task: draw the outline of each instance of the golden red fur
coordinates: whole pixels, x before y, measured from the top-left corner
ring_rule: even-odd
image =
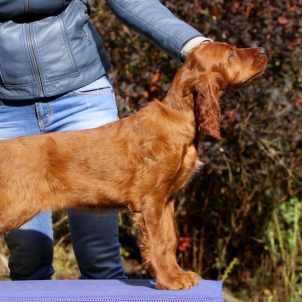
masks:
[[[140,231],[139,244],[144,263],[153,275],[158,289],[186,289],[198,283],[196,276],[193,272],[185,272],[177,265],[176,256],[177,240],[173,217],[174,206],[173,197],[179,188],[185,185],[199,164],[196,142],[200,131],[219,139],[220,108],[218,101],[219,96],[224,89],[238,87],[264,72],[267,59],[263,48],[238,49],[223,43],[214,42],[201,44],[190,51],[183,65],[175,77],[167,95],[162,102],[156,100],[134,115],[95,129],[71,132],[46,134],[0,141],[0,233],[17,228],[38,213],[47,209],[56,210],[71,207],[90,207],[107,208],[123,206],[128,207],[136,227]]]

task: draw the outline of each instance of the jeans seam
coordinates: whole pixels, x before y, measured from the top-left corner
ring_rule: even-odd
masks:
[[[112,91],[112,96],[111,101],[114,107],[115,112],[116,116],[118,117],[118,110],[116,102],[115,94],[113,88]],[[119,119],[117,117],[117,120]]]
[[[47,126],[51,124],[52,120],[52,111],[51,107],[49,103],[47,103],[47,109],[48,113],[47,118],[48,116],[47,121],[45,124],[45,126]]]
[[[41,122],[41,118],[39,110],[38,105],[39,104],[35,103],[36,113],[37,115],[38,125],[41,132],[44,132],[42,128],[43,128],[43,123]]]
[[[48,104],[50,103],[46,103],[47,113],[47,120],[48,121],[44,122],[42,116],[41,118],[39,107],[38,108],[38,103],[35,103],[35,105],[37,117],[39,128],[42,134],[43,133],[47,132],[44,128],[51,124],[52,116],[52,110],[50,105]]]

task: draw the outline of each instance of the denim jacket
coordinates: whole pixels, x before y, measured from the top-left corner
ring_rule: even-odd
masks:
[[[96,80],[106,73],[110,67],[110,63],[100,36],[89,20],[90,9],[86,0],[0,0],[0,99],[20,100],[54,96],[82,87]],[[127,26],[138,33],[143,35],[173,58],[180,61],[180,52],[183,46],[194,37],[203,37],[200,33],[192,27],[176,18],[172,13],[157,0],[105,0],[116,16]]]

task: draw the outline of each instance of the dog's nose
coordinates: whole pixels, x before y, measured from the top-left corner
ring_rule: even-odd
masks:
[[[260,50],[260,54],[262,55],[266,55],[266,51],[265,48],[261,47]]]

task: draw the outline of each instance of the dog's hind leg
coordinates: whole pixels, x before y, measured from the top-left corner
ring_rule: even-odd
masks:
[[[13,202],[12,199],[7,197],[7,195],[0,192],[0,234],[17,228],[29,220],[39,212],[32,207],[28,206],[24,206],[25,203],[16,203],[14,198]]]
[[[173,274],[175,276],[184,277],[188,280],[191,285],[197,285],[198,283],[197,275],[193,272],[184,272],[179,266],[177,262],[176,255],[177,248],[178,246],[178,242],[176,232],[176,227],[174,217],[174,198],[170,198],[164,207],[163,220],[163,229],[164,235],[167,243],[168,251],[167,249],[166,259],[169,269]]]

